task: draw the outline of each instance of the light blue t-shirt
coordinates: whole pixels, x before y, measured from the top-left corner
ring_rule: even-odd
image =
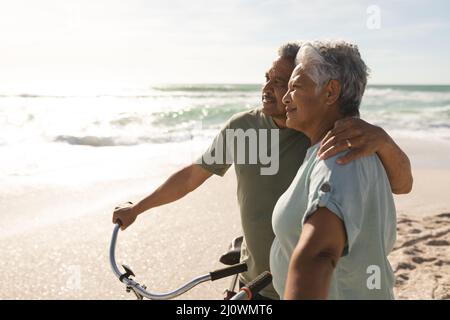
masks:
[[[326,160],[319,160],[317,154],[320,144],[316,144],[308,149],[305,159],[291,185],[279,199],[274,209],[272,220],[273,229],[276,236],[271,248],[270,266],[273,277],[273,284],[280,297],[283,297],[290,258],[298,242],[305,219],[317,211],[318,207],[325,207],[337,215],[344,223],[347,235],[347,243],[343,254],[334,271],[328,297],[330,299],[393,299],[394,274],[387,258],[396,240],[396,213],[391,188],[383,166],[377,155],[367,156],[345,165],[336,164],[336,159],[346,153],[341,153]]]

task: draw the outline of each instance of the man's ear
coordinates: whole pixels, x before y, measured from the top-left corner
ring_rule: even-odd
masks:
[[[326,104],[330,106],[336,103],[340,96],[341,90],[341,85],[339,81],[332,79],[334,80],[330,80],[326,87]]]

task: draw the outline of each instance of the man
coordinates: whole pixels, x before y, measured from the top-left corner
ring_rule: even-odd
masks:
[[[219,138],[225,136],[227,130],[274,130],[278,133],[279,161],[278,171],[274,174],[266,175],[261,174],[261,168],[266,167],[259,161],[253,164],[243,163],[234,163],[238,185],[237,193],[241,216],[244,238],[240,259],[248,264],[248,271],[240,275],[240,281],[245,284],[252,280],[262,272],[269,270],[269,255],[274,236],[271,225],[272,211],[278,199],[291,183],[303,161],[310,142],[304,134],[291,129],[286,128],[286,111],[282,99],[286,92],[289,79],[295,65],[295,58],[300,47],[300,43],[287,43],[279,48],[278,56],[266,74],[266,82],[262,91],[262,107],[237,114],[228,121],[199,162],[188,166],[175,173],[156,190],[136,204],[125,207],[118,207],[113,214],[113,223],[120,219],[123,231],[135,221],[138,215],[152,208],[178,200],[197,188],[213,174],[223,176],[231,165],[225,161],[209,164],[205,161],[218,147]],[[347,148],[350,142],[353,150],[340,160],[342,164],[376,152],[382,161],[387,173],[394,193],[408,193],[412,187],[412,177],[409,159],[388,135],[380,128],[356,118],[339,121],[333,130],[328,133],[319,154],[326,159]],[[257,298],[279,299],[272,286],[267,286]]]

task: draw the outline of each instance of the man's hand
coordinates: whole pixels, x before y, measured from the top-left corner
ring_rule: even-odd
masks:
[[[412,190],[413,180],[410,161],[406,154],[400,148],[390,136],[381,128],[370,124],[358,118],[346,118],[340,120],[335,123],[335,127],[329,131],[322,141],[318,154],[321,159],[326,159],[333,156],[342,151],[348,150],[350,145],[351,151],[344,156],[336,160],[337,163],[343,165],[359,158],[377,153],[386,171],[393,194],[407,194]]]
[[[121,230],[124,230],[130,226],[136,219],[138,214],[134,207],[134,205],[130,202],[116,206],[113,214],[112,223],[116,223],[120,221]]]
[[[326,159],[332,157],[338,153],[349,149],[349,142],[351,146],[351,151],[345,156],[337,159],[337,163],[342,164],[346,164],[356,159],[379,152],[385,145],[389,143],[390,138],[382,128],[372,125],[359,118],[347,118],[336,121],[334,128],[328,132],[322,141],[318,154],[321,159]]]

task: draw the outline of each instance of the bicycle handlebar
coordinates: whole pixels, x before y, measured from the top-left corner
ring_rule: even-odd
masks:
[[[247,270],[247,266],[244,262],[230,267],[214,271],[204,275],[195,278],[173,291],[165,293],[156,293],[147,291],[145,286],[138,283],[129,277],[134,275],[130,268],[122,265],[126,271],[125,273],[121,273],[117,265],[115,257],[115,251],[120,224],[117,223],[114,228],[110,245],[109,255],[111,268],[113,272],[122,283],[126,284],[127,288],[133,291],[139,299],[145,298],[157,300],[165,300],[174,298],[186,292],[201,283],[208,281],[212,281],[243,272]]]
[[[212,281],[213,281],[230,276],[247,271],[247,267],[246,263],[241,263],[229,267],[217,270],[210,272],[211,280]]]
[[[252,281],[246,286],[242,287],[238,293],[229,300],[250,300],[260,291],[270,284],[272,280],[272,274],[267,271],[265,271]]]

